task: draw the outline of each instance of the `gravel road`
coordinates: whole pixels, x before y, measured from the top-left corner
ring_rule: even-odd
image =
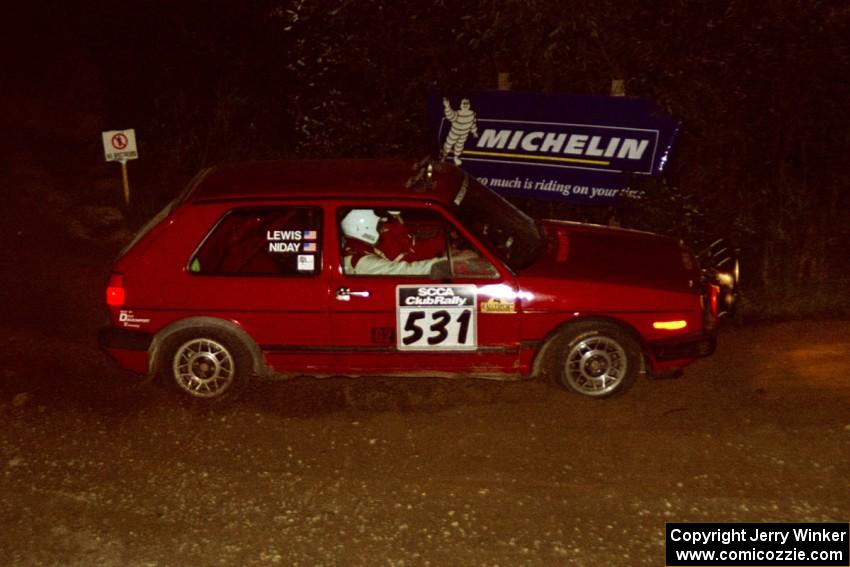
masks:
[[[12,566],[50,565],[111,567],[239,565],[368,566],[664,565],[664,522],[850,521],[850,322],[801,322],[723,329],[717,354],[688,368],[683,379],[640,382],[624,397],[601,401],[580,399],[542,380],[516,383],[430,379],[309,379],[255,384],[238,403],[211,410],[184,405],[171,392],[120,372],[96,349],[95,331],[102,321],[101,296],[113,248],[70,246],[42,227],[5,224],[0,233],[5,243],[0,262],[6,283],[0,293],[0,462],[3,498],[0,502],[0,564]]]

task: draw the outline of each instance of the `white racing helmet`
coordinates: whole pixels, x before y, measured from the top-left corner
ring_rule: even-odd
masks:
[[[352,209],[343,218],[341,222],[342,233],[347,237],[357,239],[367,243],[371,245],[375,245],[379,239],[378,224],[381,220],[372,209]]]

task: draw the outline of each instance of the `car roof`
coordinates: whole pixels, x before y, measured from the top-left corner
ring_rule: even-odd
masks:
[[[218,201],[247,201],[311,197],[319,199],[361,197],[432,199],[448,203],[454,197],[463,173],[453,165],[424,161],[418,163],[411,160],[291,160],[243,162],[216,166],[203,171],[195,181],[184,201],[194,203]],[[433,182],[428,184],[423,173],[430,163]]]

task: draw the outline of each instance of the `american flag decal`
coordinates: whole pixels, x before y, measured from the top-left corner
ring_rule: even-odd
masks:
[[[317,238],[317,231],[313,230],[306,230],[303,232],[303,236],[304,240],[316,240]]]
[[[315,242],[308,242],[304,244],[303,249],[304,252],[316,252],[317,248],[317,246]]]

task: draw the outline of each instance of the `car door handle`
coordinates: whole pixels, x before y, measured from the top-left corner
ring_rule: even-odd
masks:
[[[339,301],[350,301],[352,297],[357,297],[366,299],[371,295],[369,291],[352,291],[348,288],[338,288],[336,291],[336,299]]]

